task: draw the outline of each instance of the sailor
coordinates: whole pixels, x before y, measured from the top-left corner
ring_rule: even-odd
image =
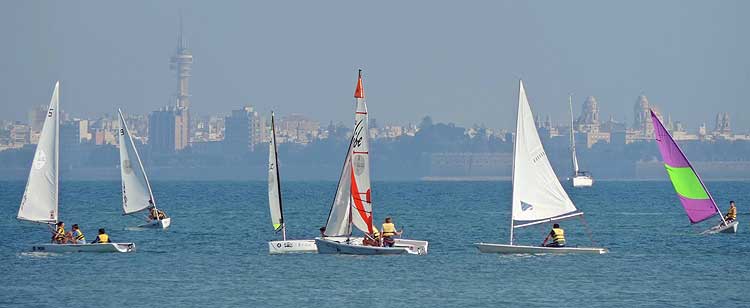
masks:
[[[99,233],[96,238],[92,243],[92,244],[97,243],[111,243],[111,242],[108,235],[106,233],[104,228],[100,228],[98,232]]]
[[[86,244],[86,241],[84,235],[77,224],[72,225],[72,232],[71,230],[73,241],[76,244]]]
[[[734,201],[730,201],[730,206],[727,213],[725,217],[725,220],[728,222],[734,221],[736,219],[737,215],[737,210]]]
[[[378,232],[377,228],[373,228],[372,233],[366,233],[363,240],[363,245],[368,246],[372,246],[379,247],[381,246],[380,235],[379,230]]]
[[[326,229],[326,226],[324,226],[319,228],[320,233],[320,237],[322,238],[326,237],[325,233]]]
[[[560,228],[559,224],[555,223],[550,233],[547,235],[542,244],[542,246],[547,247],[564,247],[565,243],[564,230]],[[552,239],[551,243],[547,244],[548,239]]]
[[[166,218],[166,215],[164,211],[156,209],[156,208],[152,206],[149,213],[149,220],[162,220]],[[154,204],[153,203],[150,199],[149,202],[152,205]]]
[[[61,221],[56,224],[56,227],[54,231],[53,230],[52,241],[53,243],[62,244],[66,244],[67,240],[66,234],[64,226],[64,222]]]
[[[383,246],[388,247],[392,247],[395,243],[393,236],[402,234],[402,231],[397,231],[395,225],[392,221],[391,217],[385,217],[385,221],[382,225],[382,230],[381,234],[383,241]]]

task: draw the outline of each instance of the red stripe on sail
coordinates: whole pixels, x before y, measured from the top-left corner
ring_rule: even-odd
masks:
[[[366,222],[368,230],[372,233],[373,228],[372,225],[372,220],[371,215],[368,215],[364,208],[364,204],[362,203],[361,194],[357,185],[354,172],[354,167],[352,164],[351,171],[351,194],[353,201],[354,199],[354,204],[361,218]],[[368,189],[366,197],[366,200],[369,204],[370,200],[370,190]]]
[[[361,72],[362,70],[360,69],[359,71],[358,80],[356,88],[354,95],[355,98],[364,98],[365,93],[364,93],[362,77]]]

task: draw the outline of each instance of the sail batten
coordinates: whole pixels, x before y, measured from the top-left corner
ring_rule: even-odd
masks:
[[[274,115],[272,112],[271,119],[271,137],[269,143],[269,156],[268,179],[268,192],[269,204],[271,215],[272,224],[275,230],[278,231],[284,227],[284,223],[280,185],[278,160],[278,156],[276,143],[275,128]]]
[[[58,222],[59,162],[59,80],[55,85],[46,116],[35,152],[21,204],[17,215],[17,219],[40,223],[54,223]]]
[[[151,188],[141,160],[121,110],[118,109],[120,123],[119,138],[120,165],[122,185],[123,211],[124,215],[134,214],[156,206],[156,201],[153,196]]]
[[[512,221],[521,223],[521,227],[526,223],[545,221],[576,212],[577,209],[563,188],[551,166],[541,143],[522,81],[520,81],[516,133],[514,145],[513,175]]]
[[[720,213],[718,207],[697,172],[690,163],[684,153],[663,125],[661,121],[652,109],[650,112],[654,128],[654,135],[664,162],[665,168],[681,203],[691,223],[695,224],[706,220]]]

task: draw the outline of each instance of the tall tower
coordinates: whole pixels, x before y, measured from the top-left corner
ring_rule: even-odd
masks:
[[[183,22],[182,15],[180,15],[179,24],[179,29],[177,41],[177,46],[175,55],[170,58],[170,68],[176,72],[177,82],[175,117],[175,150],[180,150],[188,146],[190,139],[190,120],[189,109],[190,105],[189,96],[189,79],[192,75],[191,74],[193,59],[192,53],[188,47],[183,35]]]

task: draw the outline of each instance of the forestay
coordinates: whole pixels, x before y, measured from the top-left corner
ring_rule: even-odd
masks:
[[[132,214],[155,206],[155,200],[152,193],[149,182],[133,140],[123,116],[121,110],[118,109],[120,122],[119,139],[120,165],[122,185],[123,210],[124,214]]]
[[[521,227],[537,223],[562,219],[580,214],[562,187],[549,162],[539,137],[522,81],[519,87],[519,99],[516,138],[514,145],[512,216],[513,221],[521,224],[514,227]]]
[[[28,179],[17,217],[18,219],[42,223],[56,223],[58,219],[58,192],[59,188],[58,177],[59,147],[59,80],[55,86],[35,152]]]
[[[283,226],[283,215],[282,206],[279,177],[278,163],[276,142],[274,118],[274,115],[272,111],[271,120],[271,137],[269,142],[268,175],[268,196],[272,225],[276,231],[280,230]]]
[[[650,114],[653,122],[655,138],[662,156],[668,174],[678,196],[686,212],[691,223],[698,223],[710,218],[720,213],[713,199],[695,170],[689,162],[680,148],[671,136],[655,113],[651,110]]]

